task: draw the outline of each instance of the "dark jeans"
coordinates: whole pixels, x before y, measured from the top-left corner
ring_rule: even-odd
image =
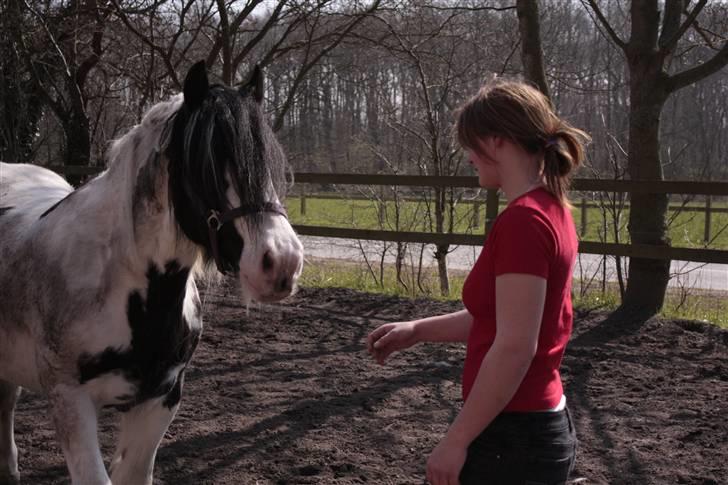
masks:
[[[560,412],[501,413],[470,445],[466,461],[460,475],[460,485],[547,485],[564,484],[574,465],[577,443],[574,426],[567,408]]]

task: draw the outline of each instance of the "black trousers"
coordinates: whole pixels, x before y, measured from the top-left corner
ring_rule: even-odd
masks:
[[[466,461],[460,475],[460,485],[549,485],[564,484],[574,465],[577,443],[574,426],[568,408],[558,412],[501,413],[469,446]]]

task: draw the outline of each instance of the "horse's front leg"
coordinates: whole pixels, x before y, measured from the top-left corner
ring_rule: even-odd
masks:
[[[117,447],[110,467],[113,485],[152,485],[153,471],[157,449],[169,425],[173,419],[179,407],[183,376],[181,372],[174,387],[167,395],[141,403],[123,414],[120,425]]]
[[[72,480],[73,485],[112,485],[104,466],[97,435],[97,411],[96,406],[88,394],[79,388],[61,384],[52,388],[49,393],[52,416],[57,436],[62,448]]]
[[[18,397],[21,391],[19,387],[6,381],[0,380],[0,485],[18,484],[19,480],[19,476],[17,458],[18,454],[14,439],[13,423],[14,415],[14,408]]]

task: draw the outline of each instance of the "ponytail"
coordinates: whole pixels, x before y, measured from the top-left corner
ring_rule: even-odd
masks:
[[[572,174],[583,162],[585,155],[584,145],[589,140],[589,136],[584,132],[559,119],[560,126],[546,140],[543,147],[543,173],[547,188],[563,205],[569,205],[568,194]]]

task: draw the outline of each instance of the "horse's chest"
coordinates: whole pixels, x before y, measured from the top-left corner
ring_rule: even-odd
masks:
[[[81,384],[96,385],[105,383],[107,399],[103,399],[106,404],[124,409],[149,399],[170,394],[179,386],[182,371],[189,360],[198,342],[201,329],[199,302],[194,284],[188,285],[189,270],[181,267],[175,262],[170,262],[162,270],[151,264],[147,273],[147,287],[142,290],[130,290],[126,303],[126,322],[129,326],[131,338],[129,344],[121,348],[109,346],[97,354],[82,354],[78,361],[79,380]],[[117,395],[109,396],[108,388],[114,388]]]

